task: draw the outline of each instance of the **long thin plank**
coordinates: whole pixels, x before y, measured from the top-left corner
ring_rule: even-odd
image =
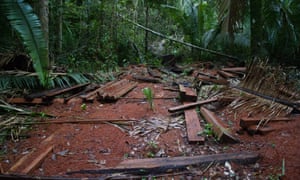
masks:
[[[222,142],[239,142],[239,139],[233,135],[233,133],[223,124],[221,120],[216,114],[209,110],[204,107],[201,107],[200,110],[201,113],[204,117],[208,123],[212,124],[213,127],[212,128],[214,132],[217,137],[218,140]]]
[[[55,145],[51,145],[47,148],[46,149],[46,150],[37,156],[26,168],[21,171],[22,174],[27,174],[29,173],[38,167],[50,152],[53,150],[54,146]]]
[[[197,106],[198,106],[212,102],[214,102],[218,100],[219,99],[215,97],[213,98],[201,101],[198,101],[194,103],[186,103],[186,104],[173,107],[169,108],[168,111],[170,112],[174,112],[187,109]]]
[[[234,67],[230,68],[222,68],[223,71],[238,72],[246,72],[246,69],[248,68],[244,67]]]
[[[236,153],[226,153],[222,154],[206,155],[186,157],[185,156],[179,157],[154,158],[142,159],[138,159],[126,160],[120,163],[117,167],[109,169],[84,170],[69,172],[66,174],[107,174],[116,173],[133,174],[142,175],[151,173],[153,175],[161,173],[169,173],[180,170],[186,170],[187,166],[206,165],[212,163],[223,163],[229,161],[241,164],[252,164],[256,162],[259,158],[259,154],[255,152],[240,152]]]
[[[240,120],[240,126],[243,128],[247,128],[249,126],[255,125],[259,124],[260,121],[276,122],[281,121],[289,121],[297,119],[295,118],[300,118],[300,116],[296,117],[298,116],[293,116],[289,117],[278,117],[270,118],[272,119],[262,117],[262,118],[257,117],[252,118],[242,117]]]
[[[188,137],[188,141],[191,142],[198,142],[202,144],[204,144],[205,139],[203,136],[199,136],[199,134],[202,134],[203,130],[203,129],[200,124],[199,118],[195,108],[193,109],[189,109],[184,111],[186,124],[187,133]]]
[[[20,173],[26,169],[27,165],[28,164],[30,163],[33,158],[34,160],[36,156],[37,158],[37,154],[35,153],[39,153],[38,152],[34,150],[19,159],[8,171],[8,173]],[[59,130],[52,134],[47,138],[40,143],[40,145],[42,148],[50,143],[53,139]],[[23,170],[22,167],[25,167]],[[49,146],[52,147],[52,146],[53,145]]]
[[[84,84],[80,84],[67,88],[62,89],[55,91],[47,93],[45,93],[46,98],[47,97],[51,97],[65,93],[69,91],[74,90],[79,88],[84,87],[90,84],[91,83],[86,83]]]
[[[238,76],[231,73],[219,70],[218,73],[222,76],[226,78],[234,78],[238,77]]]

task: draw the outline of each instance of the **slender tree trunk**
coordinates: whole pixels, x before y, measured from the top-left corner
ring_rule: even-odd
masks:
[[[58,12],[58,36],[57,34],[58,38],[57,41],[58,47],[57,45],[58,51],[58,53],[61,53],[62,51],[63,34],[62,31],[63,27],[62,29],[63,23],[63,0],[58,0],[59,9]]]
[[[148,27],[149,15],[149,7],[150,6],[146,5],[145,18],[145,26]],[[145,31],[145,41],[144,39],[145,43],[145,56],[148,52],[148,33],[149,35],[148,31]]]
[[[35,12],[37,13],[41,23],[41,28],[43,32],[46,43],[47,53],[49,57],[49,1],[47,0],[38,0],[40,1],[36,1],[34,5]],[[49,58],[48,58],[46,63],[49,67],[47,68],[50,69],[50,65]]]
[[[250,9],[251,27],[251,55],[254,56],[260,56],[262,51],[262,43],[261,45],[262,39],[262,24],[263,26],[262,19],[262,7],[263,5],[262,0],[251,0],[250,3]]]

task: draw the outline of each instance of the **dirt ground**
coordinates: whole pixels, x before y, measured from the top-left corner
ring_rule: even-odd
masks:
[[[207,137],[204,145],[188,143],[184,117],[180,114],[169,114],[168,108],[181,104],[178,98],[179,92],[171,91],[163,88],[176,88],[169,85],[158,83],[146,83],[140,82],[138,86],[118,101],[109,103],[96,101],[92,103],[87,103],[78,98],[70,100],[66,105],[57,99],[50,105],[30,108],[56,116],[56,118],[40,118],[41,121],[66,120],[115,120],[108,123],[81,123],[59,124],[46,124],[34,125],[28,133],[28,138],[22,138],[15,142],[9,141],[1,148],[5,153],[1,158],[1,172],[5,173],[22,157],[32,151],[43,152],[48,145],[53,145],[53,149],[38,168],[29,174],[30,176],[47,177],[81,178],[86,177],[94,178],[99,177],[109,178],[100,174],[67,174],[67,172],[82,170],[107,168],[116,166],[125,159],[133,159],[161,157],[191,156],[246,151],[259,153],[260,159],[254,164],[241,165],[230,162],[230,169],[228,165],[215,163],[208,167],[194,167],[182,174],[171,173],[160,178],[164,179],[206,179],[298,179],[300,175],[300,118],[292,121],[272,123],[277,129],[269,133],[262,135],[257,134],[251,135],[240,129],[237,122],[233,122],[234,128],[241,143],[232,144],[228,143],[223,144],[218,142],[212,137]],[[137,125],[142,126],[139,122],[150,120],[164,121],[172,119],[173,125],[164,130],[158,128],[146,135],[132,134],[132,129]],[[146,87],[150,87],[154,92],[156,97],[162,99],[154,99],[154,110],[151,110],[141,91]],[[226,119],[238,119],[235,114],[218,113],[221,117],[226,115]],[[44,146],[43,141],[52,135],[53,139]],[[286,175],[280,176],[283,168]],[[140,179],[152,178],[148,176]],[[81,106],[85,104],[85,109]],[[160,179],[156,177],[152,179]]]

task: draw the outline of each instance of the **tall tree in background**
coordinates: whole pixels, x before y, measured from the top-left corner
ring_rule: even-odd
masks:
[[[263,22],[262,15],[263,1],[261,0],[250,0],[250,15],[251,21],[250,19],[251,27],[251,52],[252,56],[262,56],[262,50],[263,46],[262,42],[263,38]]]

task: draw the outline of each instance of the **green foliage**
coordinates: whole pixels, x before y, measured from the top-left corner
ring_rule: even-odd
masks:
[[[212,124],[208,123],[206,124],[205,124],[203,132],[200,132],[199,136],[200,135],[204,135],[208,137],[211,137],[213,135],[213,131],[212,126],[213,128]]]
[[[49,63],[48,55],[48,51],[44,36],[42,31],[40,22],[38,18],[34,13],[30,5],[22,0],[13,1],[5,0],[1,2],[1,6],[3,12],[3,8],[11,25],[20,35],[22,37],[24,45],[25,45],[33,61],[33,64],[36,71],[37,72],[42,85],[45,87],[48,85]]]
[[[300,12],[300,2],[295,0],[284,0],[280,1],[278,0],[274,1],[270,0],[265,0],[263,10],[264,18],[263,23],[264,21],[264,32],[265,34],[264,45],[267,50],[271,56],[277,59],[282,60],[290,61],[291,59],[295,59],[296,55],[299,54],[300,38],[300,22],[299,18]]]
[[[146,98],[151,110],[154,110],[154,104],[153,102],[154,94],[151,88],[147,87],[145,87],[142,91],[144,95]]]

